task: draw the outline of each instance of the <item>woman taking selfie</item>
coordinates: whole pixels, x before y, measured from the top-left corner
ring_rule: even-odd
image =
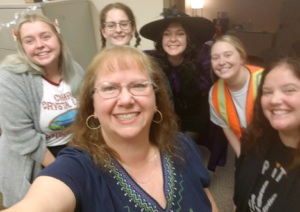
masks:
[[[24,197],[34,179],[42,168],[47,166],[54,161],[57,153],[66,146],[70,139],[71,134],[66,130],[70,124],[74,121],[77,109],[77,102],[76,97],[78,93],[78,88],[82,78],[83,70],[72,58],[61,35],[60,35],[51,20],[41,15],[34,14],[30,15],[26,15],[19,20],[16,29],[18,54],[7,56],[4,61],[0,64],[0,94],[1,98],[0,105],[0,124],[2,129],[2,133],[0,139],[0,192],[3,194],[4,206],[9,207]]]
[[[142,52],[129,46],[117,46],[111,49],[105,49],[98,54],[88,69],[84,78],[83,85],[79,99],[80,106],[73,127],[74,134],[70,146],[61,151],[56,161],[42,171],[23,200],[7,211],[27,210],[32,212],[45,211],[53,212],[80,211],[86,212],[107,211],[176,211],[182,208],[189,211],[217,211],[214,201],[208,189],[209,183],[209,173],[202,164],[201,156],[194,143],[187,135],[177,133],[176,117],[172,109],[165,90],[160,72],[156,64]]]
[[[253,121],[243,134],[241,154],[236,163],[235,185],[234,200],[236,207],[236,212],[253,211],[278,212],[287,211],[300,211],[300,205],[299,199],[300,191],[300,92],[300,58],[283,58],[269,66],[262,74],[261,84],[258,89],[257,96],[255,103]]]

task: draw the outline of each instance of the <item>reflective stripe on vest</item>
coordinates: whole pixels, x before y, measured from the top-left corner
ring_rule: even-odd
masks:
[[[215,108],[220,117],[230,126],[240,140],[242,135],[242,131],[237,113],[229,91],[226,84],[223,79],[219,79],[215,84],[212,93],[212,101]],[[260,81],[263,70],[261,67],[257,67],[248,65],[245,66],[250,70],[251,76],[249,84],[247,97],[246,104],[246,122],[248,126],[252,120],[253,111],[254,105],[254,101],[257,95],[257,91]]]

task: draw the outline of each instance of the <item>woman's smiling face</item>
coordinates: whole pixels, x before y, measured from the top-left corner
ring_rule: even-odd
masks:
[[[52,30],[49,25],[41,21],[36,21],[32,22],[28,22],[23,24],[20,29],[20,36],[23,49],[26,54],[31,61],[36,64],[42,66],[47,70],[47,68],[58,67],[61,49],[58,38]]]
[[[101,129],[104,137],[117,137],[125,139],[138,137],[141,136],[148,136],[149,134],[151,124],[156,108],[155,92],[152,86],[149,87],[149,92],[147,95],[139,96],[135,96],[131,94],[126,86],[134,81],[139,80],[147,81],[151,82],[151,79],[147,71],[141,69],[133,62],[128,65],[128,68],[120,68],[116,61],[117,59],[109,66],[114,70],[103,70],[100,66],[94,87],[99,87],[99,84],[105,82],[113,82],[120,83],[122,85],[119,95],[113,98],[105,99],[99,96],[97,89],[93,95],[94,103],[94,117],[98,119],[101,124]]]
[[[293,70],[286,65],[281,65],[276,67],[272,70],[266,75],[265,80],[263,84],[262,91],[261,104],[263,112],[265,116],[269,121],[272,127],[278,131],[287,132],[299,131],[300,123],[300,80],[295,74]]]
[[[225,80],[229,80],[233,79],[238,75],[240,70],[244,63],[239,52],[238,51],[234,46],[227,42],[223,41],[218,41],[212,46],[211,53],[211,62],[212,68],[215,74],[219,77]]]
[[[187,46],[187,37],[186,33],[184,29],[180,23],[174,22],[175,23],[171,23],[163,33],[163,37],[162,44],[164,50],[168,55],[170,57],[174,57],[183,56],[183,54]]]
[[[120,46],[125,45],[129,45],[132,37],[133,37],[136,30],[135,28],[131,26],[131,23],[127,23],[129,24],[127,28],[123,30],[120,26],[120,22],[126,22],[130,21],[128,17],[124,11],[123,10],[114,8],[114,9],[109,10],[106,15],[105,22],[116,23],[115,29],[111,30],[110,30],[105,27],[101,28],[101,32],[102,34],[105,38],[111,45]]]

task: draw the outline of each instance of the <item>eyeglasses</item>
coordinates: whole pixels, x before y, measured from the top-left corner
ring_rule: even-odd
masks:
[[[123,86],[126,86],[128,91],[134,96],[144,96],[149,95],[152,89],[151,90],[152,86],[154,89],[154,85],[148,81],[142,80],[138,80],[136,81],[131,82],[128,84],[122,84],[114,82],[105,82],[98,84],[96,88],[93,89],[97,91],[97,92],[100,97],[104,99],[108,99],[117,97],[120,93]]]
[[[132,22],[128,20],[126,21],[120,21],[119,23],[111,22],[105,22],[103,23],[104,25],[107,30],[111,30],[111,31],[116,29],[116,25],[118,24],[121,29],[125,30],[129,28],[131,23]]]

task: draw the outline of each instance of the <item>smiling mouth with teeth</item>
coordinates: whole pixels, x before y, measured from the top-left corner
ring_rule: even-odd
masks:
[[[129,120],[137,116],[139,114],[137,113],[131,113],[129,114],[123,114],[115,115],[115,117],[121,120]]]
[[[280,110],[282,111],[273,111],[274,114],[278,115],[287,114],[288,112],[289,111],[284,111]]]
[[[221,68],[220,71],[224,71],[230,69],[228,68]]]
[[[43,52],[36,55],[41,56],[48,54],[50,52]]]

